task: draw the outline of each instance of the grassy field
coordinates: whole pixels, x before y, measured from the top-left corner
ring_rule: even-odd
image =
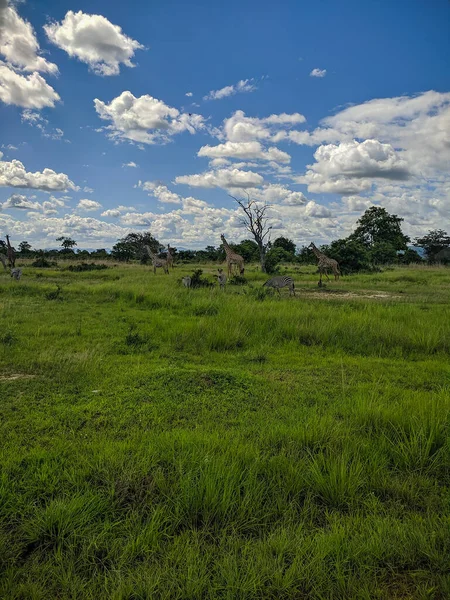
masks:
[[[187,290],[178,281],[193,268],[178,267],[168,277],[137,264],[84,273],[26,267],[19,283],[0,273],[0,404],[1,408],[0,559],[0,597],[8,600],[281,599],[444,599],[450,597],[450,446],[448,434],[450,401],[450,269],[417,267],[346,277],[319,290],[313,267],[288,270],[296,280],[297,297],[264,297],[260,289],[264,276],[253,269],[247,273],[251,286]]]

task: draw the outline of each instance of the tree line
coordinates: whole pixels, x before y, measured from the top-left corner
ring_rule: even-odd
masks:
[[[371,207],[359,218],[355,231],[346,238],[335,240],[329,244],[320,246],[322,252],[338,261],[344,273],[372,270],[387,264],[436,263],[450,264],[450,236],[443,230],[433,230],[413,241],[401,231],[402,218],[388,213],[383,207]],[[277,238],[272,242],[269,238],[271,227],[264,208],[250,200],[247,204],[241,205],[245,215],[243,222],[252,237],[235,244],[229,243],[233,250],[242,255],[246,263],[260,262],[262,271],[275,273],[280,263],[291,263],[308,264],[315,263],[316,259],[308,246],[298,248],[292,240],[282,236]],[[127,262],[132,261],[148,262],[149,258],[144,246],[148,245],[156,253],[164,256],[168,250],[148,231],[140,233],[131,233],[117,241],[110,251],[104,248],[91,251],[76,248],[77,242],[70,237],[62,236],[56,239],[60,244],[60,249],[50,250],[36,250],[26,241],[21,241],[16,250],[17,257],[45,259],[69,258],[111,260]],[[208,246],[201,250],[179,250],[171,247],[171,252],[176,262],[189,263],[224,262],[225,253],[222,247]],[[0,239],[0,253],[6,253],[6,243]],[[423,257],[411,245],[423,249]]]

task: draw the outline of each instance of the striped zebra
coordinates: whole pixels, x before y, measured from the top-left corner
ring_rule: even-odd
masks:
[[[182,282],[184,286],[184,287],[189,288],[191,287],[191,284],[192,280],[190,276],[186,276],[182,278]]]
[[[227,281],[227,277],[226,276],[224,272],[223,274],[223,269],[219,268],[221,269],[218,269],[218,273],[216,276],[218,280],[219,285],[221,289],[224,289],[225,286]]]
[[[159,268],[163,268],[164,272],[167,274],[169,273],[167,260],[159,258],[159,257],[152,252],[151,248],[147,245],[145,245],[145,248],[151,260],[153,266],[154,274],[156,274],[156,269]]]
[[[12,269],[11,270],[11,277],[13,277],[16,281],[20,280],[22,274],[22,270],[18,268],[14,268]]]
[[[295,288],[294,281],[291,277],[287,276],[275,276],[270,279],[263,284],[264,287],[271,287],[277,290],[280,295],[280,288],[287,287],[289,288],[289,295],[295,295]]]

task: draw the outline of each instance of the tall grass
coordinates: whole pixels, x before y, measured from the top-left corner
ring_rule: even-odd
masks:
[[[250,286],[186,290],[177,281],[189,271],[182,266],[168,276],[155,276],[142,266],[128,266],[96,272],[73,273],[54,269],[42,273],[26,266],[20,283],[0,275],[0,399],[2,408],[0,462],[0,597],[11,599],[75,598],[79,599],[260,598],[314,599],[343,598],[445,598],[450,595],[448,517],[450,404],[448,290],[450,275],[447,269],[395,269],[379,274],[348,277],[319,291],[313,268],[304,275],[292,270],[299,293],[297,298],[260,296],[264,274],[249,269]],[[47,298],[60,285],[62,301]],[[206,276],[215,269],[202,266]]]

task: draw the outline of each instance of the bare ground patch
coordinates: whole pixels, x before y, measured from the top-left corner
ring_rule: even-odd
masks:
[[[20,373],[16,373],[14,374],[4,375],[0,375],[0,381],[11,381],[19,379],[29,379],[34,378],[37,376],[36,375]]]

